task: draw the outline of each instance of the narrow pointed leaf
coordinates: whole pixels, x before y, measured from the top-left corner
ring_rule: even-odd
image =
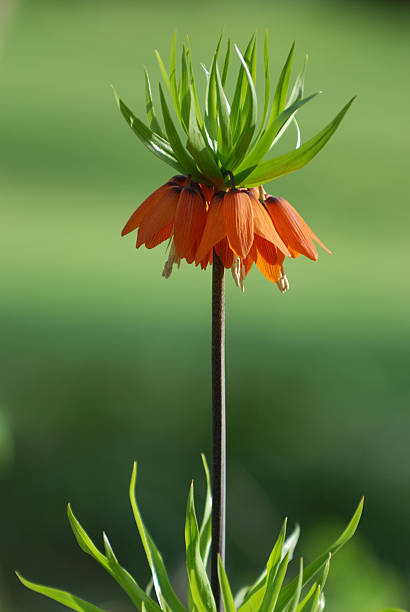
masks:
[[[153,102],[150,82],[147,70],[144,67],[145,81],[146,103],[146,110],[149,126],[151,130],[157,134],[162,137],[164,136],[161,128],[156,116],[155,110]]]
[[[321,589],[320,585],[318,585],[313,599],[312,605],[310,609],[310,612],[318,612],[318,608],[320,603]]]
[[[278,133],[283,127],[294,115],[299,108],[317,96],[319,92],[314,94],[296,102],[281,112],[267,128],[251,152],[242,163],[238,170],[239,173],[247,167],[256,166],[265,156],[269,151],[273,144]]]
[[[201,130],[203,127],[203,120],[198,98],[196,87],[194,74],[192,64],[190,47],[188,38],[187,48],[187,52],[186,56],[189,69],[190,81],[190,88],[192,91],[195,104],[196,111],[198,124]],[[192,99],[191,102],[192,105]]]
[[[115,556],[109,543],[108,539],[104,534],[104,544],[107,556],[103,555],[98,549],[92,541],[73,513],[70,505],[68,505],[67,511],[70,524],[78,543],[82,550],[94,558],[114,578],[127,594],[131,600],[137,607],[141,607],[141,603],[145,602],[147,608],[147,612],[159,612],[160,608],[155,602],[150,599],[144,591],[137,583],[130,573],[121,566]]]
[[[191,595],[196,609],[200,612],[216,612],[216,607],[211,588],[203,561],[202,560],[200,550],[200,543],[198,526],[195,511],[193,493],[193,483],[189,493],[187,507],[185,529],[186,553],[187,570]]]
[[[201,453],[201,457],[205,474],[206,482],[206,495],[203,516],[200,531],[200,549],[201,557],[206,568],[211,545],[212,517],[212,497],[210,475],[209,469],[206,460],[205,455]]]
[[[163,93],[161,85],[159,86],[160,92],[160,97],[163,116],[166,131],[169,142],[179,163],[184,169],[185,173],[190,174],[194,174],[196,170],[194,162],[184,148],[174,124]]]
[[[271,181],[278,177],[292,172],[303,167],[316,156],[325,145],[334,133],[351,105],[354,99],[353,97],[349,102],[329,124],[324,129],[298,149],[281,156],[263,162],[256,167],[251,167],[235,175],[236,184],[241,185],[244,181],[247,187],[257,186],[263,183]]]
[[[280,114],[284,110],[286,103],[288,93],[289,83],[295,47],[295,41],[292,46],[284,66],[281,73],[275,92],[272,108],[271,114],[271,118],[274,118]]]
[[[308,59],[308,55],[306,55],[304,63],[301,72],[298,74],[287,104],[288,106],[292,104],[296,101],[302,98],[304,93],[304,82],[307,65]]]
[[[217,64],[215,66],[218,113],[219,120],[218,141],[218,149],[223,155],[227,152],[230,152],[232,144],[231,141],[230,116],[230,107],[223,88],[222,83]]]
[[[300,562],[297,586],[293,598],[291,605],[288,612],[297,612],[298,605],[299,603],[302,590],[303,582],[303,560],[301,557]]]
[[[216,141],[218,137],[218,125],[217,118],[218,114],[217,103],[216,76],[216,55],[215,53],[207,83],[206,100],[206,111],[205,122],[207,130],[211,138]]]
[[[267,582],[267,575],[273,570],[272,578],[275,573],[283,557],[282,552],[284,547],[287,523],[287,519],[284,519],[281,530],[270,555],[267,562],[266,568],[258,578],[252,587],[248,591],[240,608],[240,612],[252,612],[257,609],[261,605],[265,595]],[[287,554],[290,555],[290,549]]]
[[[175,157],[169,143],[163,138],[155,133],[136,117],[133,113],[119,97],[114,90],[115,97],[120,110],[126,121],[133,131],[144,145],[161,160],[182,173],[184,172],[184,168]]]
[[[184,129],[188,134],[189,118],[190,106],[191,102],[191,98],[189,86],[189,77],[187,61],[187,51],[184,44],[183,48],[181,60],[181,70],[180,93],[179,91],[180,101],[181,115]]]
[[[178,93],[178,88],[176,70],[176,32],[175,30],[171,46],[169,76],[171,97],[172,99],[175,111],[179,119],[181,119],[181,111]]]
[[[268,29],[265,33],[264,54],[264,66],[265,86],[264,107],[259,130],[258,131],[257,138],[258,138],[263,129],[269,106],[270,94],[270,73],[269,62],[268,39]]]
[[[224,608],[224,612],[236,612],[236,610],[232,593],[226,573],[224,568],[222,562],[220,555],[218,555],[218,574]]]
[[[162,556],[153,541],[143,522],[136,499],[135,491],[137,474],[137,464],[134,462],[129,491],[131,505],[135,520],[151,571],[158,600],[161,602],[161,598],[165,599],[168,605],[172,607],[173,612],[185,612],[185,608],[179,600],[171,586]]]
[[[162,59],[158,51],[156,50],[155,49],[155,53],[159,66],[159,67],[165,83],[170,93],[171,93],[171,85],[169,77],[166,69]]]
[[[61,590],[37,584],[29,581],[16,572],[18,578],[22,584],[31,590],[43,595],[77,612],[105,612],[103,609],[80,598],[75,596],[68,592]]]
[[[238,135],[238,126],[240,125],[241,103],[241,98],[245,75],[243,62],[242,62],[239,70],[235,88],[234,95],[231,107],[231,123],[235,142]],[[249,59],[252,48],[254,38],[254,34],[253,34],[248,44],[244,57]]]
[[[264,596],[259,612],[274,612],[276,604],[286,573],[289,560],[289,552],[287,554],[277,567],[273,565],[269,572],[267,578]]]
[[[316,592],[317,584],[315,581],[310,589],[307,594],[297,608],[297,612],[302,612],[306,609],[308,604]],[[302,582],[303,584],[303,579]]]
[[[231,48],[231,41],[229,37],[227,43],[227,48],[224,62],[221,80],[222,80],[222,86],[225,87],[226,82],[227,78],[229,65]]]
[[[215,160],[206,144],[202,133],[198,125],[195,108],[195,104],[191,103],[189,130],[189,134],[187,148],[195,160],[200,170],[209,182],[213,184],[218,188],[223,188],[224,184],[224,178]],[[191,95],[193,99],[193,93],[191,88]]]
[[[303,587],[328,563],[329,557],[329,553],[333,555],[337,553],[351,538],[354,534],[359,523],[363,508],[364,499],[362,499],[351,520],[341,535],[320,557],[310,564],[304,569],[303,580]],[[296,577],[283,589],[279,597],[276,612],[282,612],[288,603],[292,598],[297,587],[298,580]]]

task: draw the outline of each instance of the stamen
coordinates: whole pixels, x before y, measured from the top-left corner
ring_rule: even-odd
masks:
[[[277,285],[281,293],[285,292],[289,289],[290,285],[283,266],[282,265],[280,276]]]
[[[163,269],[162,276],[167,279],[171,276],[173,265],[176,264],[179,269],[181,260],[176,251],[173,238],[171,243],[169,255],[167,261],[166,261]]]
[[[233,278],[237,287],[241,289],[242,292],[244,292],[244,288],[245,268],[243,261],[238,257],[234,254],[234,261],[231,270]]]

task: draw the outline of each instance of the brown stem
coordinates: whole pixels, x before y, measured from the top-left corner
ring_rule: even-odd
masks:
[[[212,510],[212,537],[211,560],[211,585],[218,612],[223,610],[220,587],[218,577],[218,554],[225,564],[226,496],[226,428],[225,405],[225,291],[224,266],[214,250],[213,255],[212,278],[212,451],[213,457],[212,466],[212,493],[213,497]]]

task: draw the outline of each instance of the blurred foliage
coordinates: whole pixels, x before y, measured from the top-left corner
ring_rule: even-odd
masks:
[[[174,28],[194,36],[193,64],[209,59],[222,25],[242,47],[254,28],[270,28],[272,73],[277,74],[291,41],[296,38],[296,61],[309,52],[308,80],[313,92],[322,86],[326,93],[304,110],[302,138],[311,136],[322,119],[333,117],[343,96],[360,95],[329,147],[307,169],[271,184],[268,190],[289,200],[334,252],[315,265],[307,261],[287,266],[292,290],[283,297],[256,273],[248,278],[244,297],[227,281],[229,499],[228,572],[241,584],[250,581],[268,554],[274,534],[286,514],[308,532],[315,524],[344,518],[363,493],[368,501],[356,545],[372,552],[355,561],[341,552],[337,568],[360,565],[360,573],[374,575],[373,589],[385,606],[408,607],[409,541],[410,473],[408,442],[410,429],[408,368],[410,291],[408,281],[409,178],[404,131],[408,121],[408,97],[409,13],[396,5],[255,1],[249,18],[249,4],[208,2],[206,14],[200,4],[141,6],[135,2],[52,2],[20,0],[9,22],[1,58],[0,169],[1,228],[0,391],[2,445],[0,522],[2,533],[0,604],[9,612],[55,610],[55,605],[36,600],[17,583],[12,570],[74,591],[92,601],[96,592],[125,610],[116,590],[86,558],[81,565],[69,529],[61,529],[61,511],[71,499],[85,523],[98,531],[108,524],[124,565],[144,577],[138,546],[133,552],[133,526],[123,491],[132,459],[142,463],[143,511],[180,588],[183,499],[192,475],[199,475],[198,451],[210,452],[209,274],[185,265],[169,282],[160,277],[165,253],[136,251],[132,239],[120,241],[120,229],[137,203],[170,176],[165,166],[155,162],[120,120],[109,86],[112,81],[134,108],[144,110],[143,64],[155,75],[154,47],[166,53]],[[340,591],[333,612],[351,607],[347,589]],[[393,577],[381,582],[374,571]],[[361,603],[352,607],[367,612]]]

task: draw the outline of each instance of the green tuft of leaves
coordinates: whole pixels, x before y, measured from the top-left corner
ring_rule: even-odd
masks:
[[[197,518],[194,497],[194,488],[192,483],[189,491],[185,523],[186,563],[188,580],[188,604],[182,603],[171,585],[163,558],[144,523],[136,497],[137,463],[133,465],[129,491],[131,506],[140,539],[143,545],[152,577],[149,586],[144,590],[137,581],[120,563],[106,534],[103,532],[103,552],[93,542],[68,505],[67,512],[70,525],[81,550],[96,560],[114,579],[126,594],[136,609],[145,612],[216,612],[217,609],[206,569],[211,545],[212,498],[209,469],[205,458],[202,454],[202,459],[206,482],[205,502],[200,523]],[[305,567],[300,558],[298,575],[284,587],[287,570],[292,561],[300,532],[299,526],[286,538],[287,521],[285,520],[268,559],[264,570],[252,585],[243,588],[234,597],[222,559],[218,558],[218,573],[225,612],[319,612],[324,609],[325,602],[323,593],[329,571],[331,558],[355,533],[362,513],[363,499],[345,530],[314,562]],[[29,581],[17,573],[19,580],[28,588],[78,612],[105,612],[102,608],[64,591]],[[405,612],[390,609],[382,612]]]
[[[233,174],[234,181],[237,186],[253,187],[303,167],[317,155],[337,129],[354,98],[348,103],[328,125],[315,136],[301,146],[299,125],[296,120],[296,113],[321,91],[304,97],[305,62],[292,87],[290,86],[295,47],[293,43],[272,93],[271,82],[268,37],[266,32],[264,47],[264,80],[263,95],[259,104],[256,86],[256,38],[253,34],[244,53],[228,39],[225,56],[221,58],[222,37],[220,37],[209,68],[201,64],[206,81],[204,102],[202,108],[198,98],[196,80],[191,60],[190,41],[182,45],[180,68],[177,68],[176,34],[172,39],[168,71],[159,53],[155,51],[165,90],[159,85],[159,107],[162,113],[162,126],[157,115],[148,72],[144,70],[147,123],[136,117],[114,91],[119,109],[134,133],[149,150],[178,172],[191,175],[196,181],[223,189],[230,185],[229,173]],[[291,125],[295,125],[298,135],[295,149],[278,157],[266,157]],[[227,81],[232,81],[233,93],[231,101],[227,93]],[[258,107],[262,111],[258,122]],[[233,70],[237,71],[236,77],[232,77]],[[236,57],[236,69],[233,61]]]

